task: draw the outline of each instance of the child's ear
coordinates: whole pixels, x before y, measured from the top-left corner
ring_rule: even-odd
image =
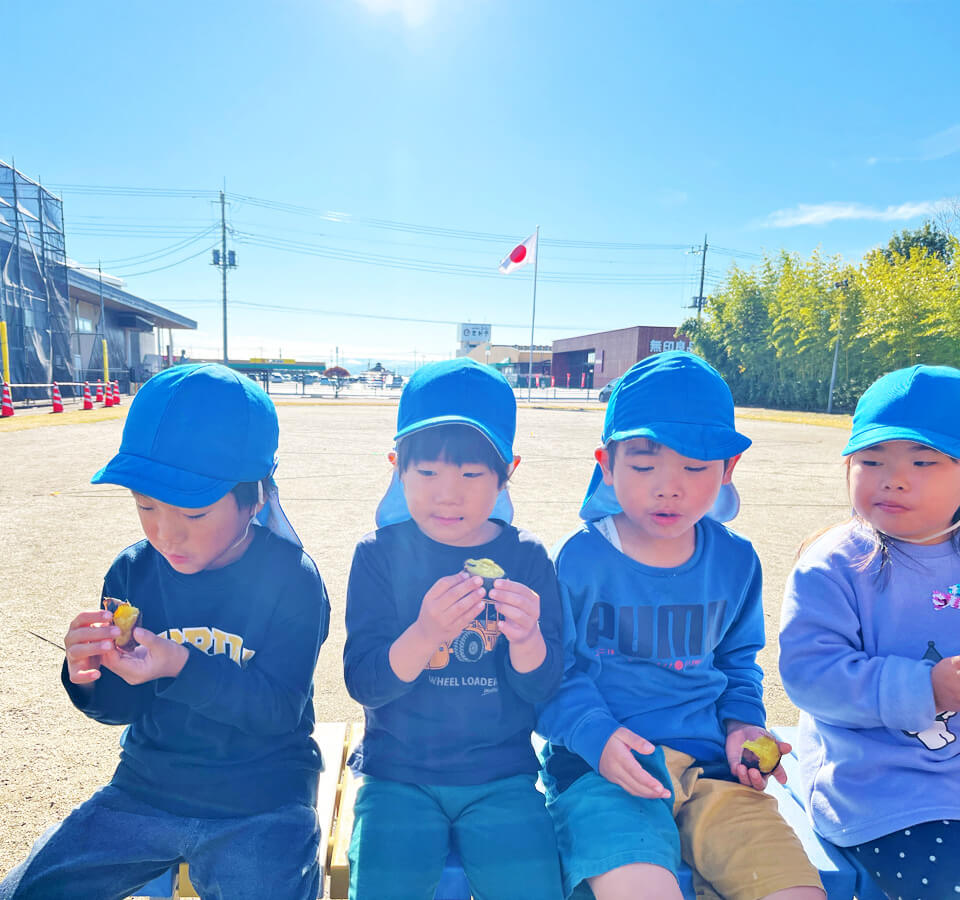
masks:
[[[606,447],[601,445],[596,448],[594,452],[594,456],[602,471],[604,483],[611,486],[613,482],[612,473],[612,469],[610,465],[610,452]]]
[[[729,484],[731,481],[734,469],[743,454],[739,454],[727,460],[724,469],[722,484]]]

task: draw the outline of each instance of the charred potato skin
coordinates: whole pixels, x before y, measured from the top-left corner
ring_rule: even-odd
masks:
[[[464,569],[469,575],[474,576],[478,575],[483,578],[483,587],[485,592],[489,597],[489,593],[493,588],[493,584],[496,579],[505,578],[504,570],[496,563],[492,560],[484,558],[482,559],[467,559],[464,564]],[[495,572],[499,574],[483,574],[486,572]]]
[[[764,734],[753,740],[744,742],[741,752],[741,763],[748,768],[756,769],[764,775],[770,775],[780,763],[782,755],[776,740],[772,735]],[[759,754],[748,744],[759,745],[761,753]]]
[[[138,645],[133,636],[133,630],[141,624],[141,611],[127,601],[109,597],[103,597],[102,608],[112,613],[114,624],[121,629],[121,633],[115,641],[118,651],[130,652]],[[132,622],[124,623],[128,618],[132,618]],[[130,612],[134,612],[135,616],[130,617]]]

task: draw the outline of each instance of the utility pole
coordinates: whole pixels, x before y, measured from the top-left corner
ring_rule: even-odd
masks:
[[[225,193],[221,189],[220,194],[221,220],[221,241],[222,263],[221,267],[222,277],[222,303],[223,325],[223,364],[227,365],[229,359],[227,337],[227,286],[226,243],[225,212]]]
[[[694,250],[690,252],[698,252],[702,254],[701,264],[700,283],[698,295],[694,298],[694,303],[691,308],[696,308],[697,312],[697,320],[700,321],[703,306],[705,302],[705,298],[703,294],[705,275],[705,263],[708,246],[707,237],[705,233],[704,241],[702,249]]]
[[[841,302],[839,314],[838,329],[835,344],[835,350],[833,359],[831,376],[829,388],[827,411],[828,414],[832,414],[833,398],[838,359],[840,339],[840,334],[842,327],[842,319],[843,307]],[[845,278],[832,284],[835,290],[848,288],[848,279]]]
[[[224,190],[219,191],[221,214],[221,250],[213,249],[213,265],[221,269],[222,277],[222,306],[223,328],[223,364],[228,365],[229,358],[227,336],[227,269],[236,267],[236,256],[233,250],[228,252],[226,248],[225,195]]]

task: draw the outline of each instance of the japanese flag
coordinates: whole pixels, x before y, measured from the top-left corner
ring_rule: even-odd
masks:
[[[537,246],[537,237],[536,232],[522,243],[517,246],[500,261],[499,271],[504,274],[510,273],[523,266],[535,261]]]

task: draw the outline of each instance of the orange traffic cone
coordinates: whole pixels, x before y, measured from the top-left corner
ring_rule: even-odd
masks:
[[[84,382],[84,389],[82,410],[93,410],[93,399],[92,401],[89,382]]]
[[[120,400],[119,384],[118,381],[114,381],[113,383],[112,406],[119,406],[121,401]]]
[[[104,407],[108,408],[113,406],[112,385],[108,380],[105,384],[103,401]]]
[[[4,382],[2,388],[2,411],[0,411],[0,417],[8,417],[14,415],[14,409],[12,403],[11,389],[8,383]]]
[[[96,388],[95,402],[100,403],[104,402],[103,386],[102,381],[98,380]]]
[[[64,409],[59,387],[57,383],[53,381],[52,386],[52,413],[63,413]]]

